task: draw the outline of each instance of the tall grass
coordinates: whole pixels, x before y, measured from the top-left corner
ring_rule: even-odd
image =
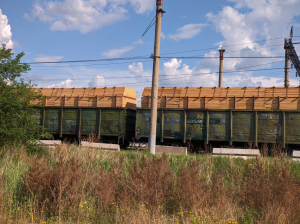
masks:
[[[300,223],[300,163],[279,157],[250,159],[249,160],[214,157],[209,155],[169,156],[164,155],[154,156],[144,152],[124,151],[118,152],[102,151],[95,149],[87,149],[69,145],[63,145],[54,149],[48,149],[38,150],[35,155],[29,154],[23,146],[7,146],[1,149],[0,162],[0,223],[175,223]]]

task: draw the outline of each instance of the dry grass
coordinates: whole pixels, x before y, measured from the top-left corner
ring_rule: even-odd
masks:
[[[8,147],[2,150],[0,162],[0,223],[121,223],[249,223],[300,223],[300,164],[282,158],[280,153],[278,158],[261,158],[248,160],[213,157],[209,155],[177,156],[153,156],[143,152],[112,152],[93,149],[83,149],[75,146],[63,145],[54,149],[45,149],[37,155],[28,156],[23,148]]]

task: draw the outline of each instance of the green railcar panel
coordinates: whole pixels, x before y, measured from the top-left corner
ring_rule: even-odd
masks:
[[[137,108],[136,115],[136,119],[135,134],[135,138],[137,139],[141,138],[142,134],[142,110],[138,109]]]
[[[190,140],[203,140],[205,139],[206,127],[206,112],[192,111],[186,111],[186,119],[187,117],[186,124],[186,138]]]
[[[163,134],[164,138],[166,138],[183,139],[184,125],[184,111],[182,110],[174,111],[164,111],[164,127]]]
[[[258,112],[258,142],[275,143],[281,143],[282,141],[282,113],[278,112]]]
[[[78,133],[79,123],[79,109],[63,109],[63,133],[69,133],[76,134]]]
[[[138,139],[142,137],[147,137],[149,136],[150,124],[150,110],[148,109],[138,109],[136,112],[136,138]],[[156,135],[158,139],[161,135],[161,114],[162,116],[161,110],[159,110],[157,116],[157,122]]]
[[[222,141],[229,141],[230,135],[230,113],[226,111],[224,112],[220,111],[217,112],[209,112],[209,140]]]
[[[101,112],[101,135],[119,135],[119,124],[120,114],[120,110],[106,109],[102,109]]]
[[[118,128],[119,132],[117,133],[124,135],[126,131],[126,110],[119,110],[119,119],[118,124],[119,122],[118,126],[119,130]]]
[[[61,109],[59,108],[51,109],[53,108],[45,108],[45,131],[51,133],[56,134],[60,132],[60,127],[61,113]]]
[[[232,136],[233,141],[243,141],[247,142],[251,141],[254,142],[255,140],[255,114],[252,112],[245,112],[240,111],[236,112],[232,112],[233,121],[233,125]]]
[[[286,143],[291,144],[300,144],[300,113],[298,113],[286,112],[285,121],[286,122],[285,127],[286,139]]]
[[[96,133],[98,132],[98,128],[99,110],[97,109],[82,109],[82,115],[81,132],[83,134],[87,134]]]
[[[134,137],[135,129],[135,123],[136,117],[135,110],[129,109],[111,108],[113,109],[107,108],[96,108],[98,109],[82,108],[81,129],[81,133],[85,135],[87,134],[94,133],[100,134],[100,138],[102,136],[111,136],[118,137],[119,143],[132,140],[132,137]],[[98,118],[101,113],[101,119]],[[100,133],[98,132],[100,124]]]
[[[43,120],[43,109],[41,108],[35,108],[35,110],[30,116],[36,119],[37,125],[38,125],[42,126]]]
[[[126,112],[126,119],[125,117],[126,124],[125,129],[126,127],[125,135],[125,139],[128,141],[132,141],[135,135],[135,131],[136,115],[136,110],[131,109],[127,109]]]

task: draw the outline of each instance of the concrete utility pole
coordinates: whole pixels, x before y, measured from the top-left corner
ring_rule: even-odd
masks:
[[[162,14],[165,12],[162,10],[163,0],[156,0],[157,9],[156,14],[156,18],[155,39],[154,49],[153,62],[153,70],[151,100],[150,121],[150,129],[148,143],[150,150],[150,154],[155,154],[156,138],[157,116],[157,105],[158,91],[159,69],[160,48],[161,26],[161,22]]]
[[[219,50],[220,54],[220,59],[219,74],[219,88],[222,88],[223,72],[223,61],[225,49],[221,49]]]
[[[285,78],[284,85],[285,87],[289,87],[289,49],[285,49]]]

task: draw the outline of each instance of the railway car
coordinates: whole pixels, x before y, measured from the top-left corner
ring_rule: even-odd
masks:
[[[293,144],[300,145],[300,111],[293,111],[289,112],[279,111],[249,111],[227,110],[214,110],[160,109],[158,113],[157,124],[157,142],[161,144],[184,145],[189,141],[196,142],[200,144],[204,144],[220,142],[221,144],[232,145],[235,143],[246,143],[251,142],[256,146],[260,143],[275,143],[282,144],[284,148],[286,144]],[[150,110],[139,108],[136,115],[136,138],[138,141],[147,142],[149,133],[150,122]]]
[[[116,87],[114,88],[87,88],[59,89],[55,88],[51,89],[39,89],[46,97],[44,102],[32,102],[32,104],[42,103],[44,105],[38,108],[38,112],[33,115],[42,127],[43,131],[52,134],[57,138],[73,137],[80,138],[93,134],[101,141],[107,143],[116,143],[122,145],[126,145],[134,136],[135,131],[136,101],[136,95],[135,90],[124,87]]]
[[[279,88],[275,87],[269,88],[190,88],[159,88],[157,130],[157,144],[185,145],[189,142],[196,144],[230,145],[239,145],[251,142],[257,147],[259,143],[273,143],[282,144],[284,149],[287,144],[292,145],[300,145],[300,87]],[[136,141],[147,142],[149,133],[150,123],[150,98],[151,88],[145,88],[143,93],[142,102],[142,107],[137,109],[136,116]]]
[[[126,145],[130,140],[131,142],[134,135],[135,119],[136,110],[125,108],[106,108],[96,107],[98,108],[88,107],[73,108],[67,107],[44,107],[39,109],[37,114],[34,115],[42,127],[43,132],[47,132],[62,139],[66,137],[70,137],[83,138],[93,134],[100,140],[105,143],[113,143],[122,145]]]
[[[283,146],[290,145],[300,145],[300,87],[243,88],[175,88],[167,88],[163,87],[159,89],[157,127],[157,143],[169,145],[185,145],[189,144],[200,145],[234,145],[252,143],[256,146],[261,143],[277,143]],[[93,133],[103,142],[109,142],[121,144],[125,144],[133,140],[141,142],[148,142],[150,123],[151,88],[145,87],[141,101],[141,108],[136,108],[136,90],[125,87],[115,87],[113,88],[105,88],[39,89],[46,97],[43,102],[32,102],[32,104],[42,103],[43,105],[35,116],[45,132],[49,132],[59,138],[71,136],[83,137]]]

